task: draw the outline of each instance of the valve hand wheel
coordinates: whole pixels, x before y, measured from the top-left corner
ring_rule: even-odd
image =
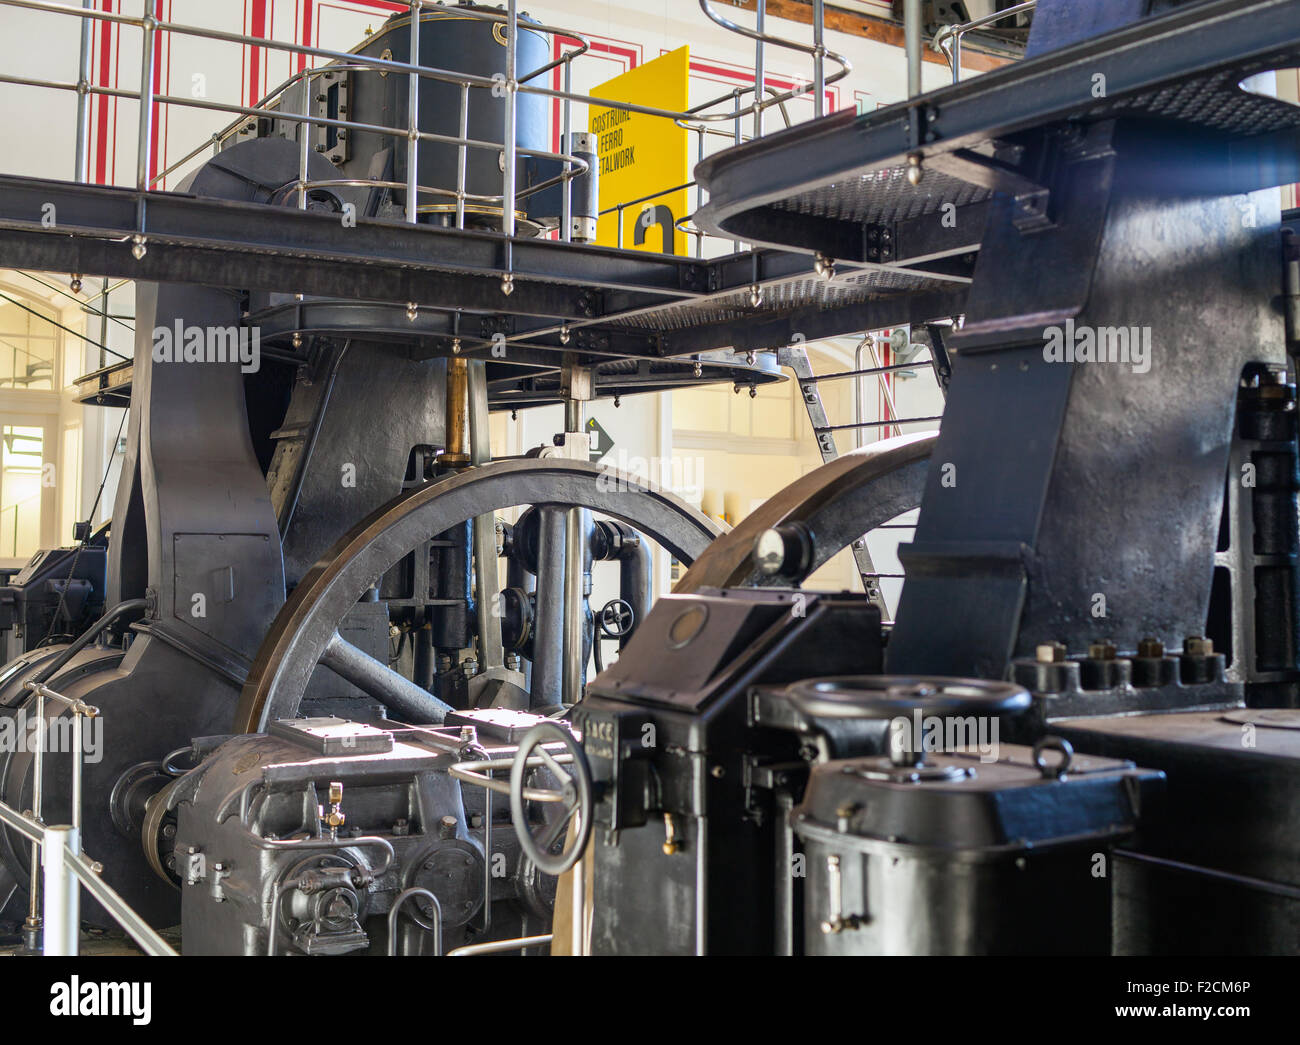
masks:
[[[606,636],[612,638],[621,638],[630,633],[636,623],[636,616],[633,607],[626,601],[622,599],[613,599],[606,603],[600,612],[598,622],[602,633]]]
[[[553,722],[542,722],[530,729],[521,740],[511,768],[509,794],[511,815],[521,847],[528,858],[544,873],[557,876],[571,869],[581,856],[591,834],[594,805],[591,773],[582,747],[568,730]],[[547,817],[545,825],[536,837],[532,833],[527,814],[527,800],[557,806],[558,810]],[[525,786],[528,776],[539,764],[545,766],[559,783],[559,790],[542,789]],[[553,846],[566,832],[569,823],[576,815],[579,825],[572,845],[558,853],[551,852]],[[541,745],[561,741],[573,760],[563,765]]]

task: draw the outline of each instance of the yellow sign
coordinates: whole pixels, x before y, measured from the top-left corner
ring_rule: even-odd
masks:
[[[615,211],[598,218],[597,244],[656,252],[688,254],[687,236],[674,226],[690,213],[690,190],[678,188],[690,180],[689,132],[668,118],[590,105],[589,126],[599,160],[599,204],[602,212],[626,203],[622,211],[622,242],[619,238],[619,212]],[[593,88],[593,97],[682,112],[688,107],[689,71],[689,47],[684,46]]]

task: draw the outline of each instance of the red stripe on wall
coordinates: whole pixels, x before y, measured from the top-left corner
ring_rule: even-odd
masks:
[[[248,64],[248,97],[247,106],[254,107],[260,99],[259,86],[263,49],[256,46],[250,46]],[[266,0],[251,0],[251,24],[249,30],[249,36],[264,38],[266,34]]]
[[[94,179],[99,184],[108,184],[107,168],[109,137],[109,96],[101,94],[96,96],[96,131],[97,135]],[[99,23],[100,40],[97,78],[96,82],[98,86],[108,86],[111,66],[111,43],[112,23],[106,20]],[[103,11],[112,13],[113,8],[112,0],[104,0]]]
[[[312,38],[314,0],[302,0],[302,8],[301,35],[299,40],[300,44],[311,46]],[[298,54],[298,72],[304,71],[307,66],[308,55]]]
[[[156,164],[160,132],[160,125],[162,116],[160,103],[152,102],[151,138],[146,169],[150,179],[159,168]],[[163,34],[159,33],[155,35],[153,54],[153,65],[150,73],[152,94],[155,98],[159,92],[159,86],[162,81],[162,73],[164,42]],[[164,0],[154,0],[153,9],[154,18],[165,21]]]

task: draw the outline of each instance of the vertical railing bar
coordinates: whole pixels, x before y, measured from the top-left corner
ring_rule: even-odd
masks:
[[[310,149],[310,137],[313,132],[313,126],[305,121],[298,123],[299,145],[299,177],[297,188],[299,210],[307,210],[307,186]],[[312,82],[309,70],[302,80],[303,116],[310,116]]]
[[[44,754],[46,738],[45,717],[45,694],[37,691],[36,712],[38,728],[36,735],[36,748],[33,757],[32,814],[37,823],[43,825],[42,811]],[[37,930],[41,924],[41,843],[33,841],[31,847],[31,860],[29,884],[29,905],[28,930]]]
[[[77,109],[75,179],[79,184],[89,181],[89,133],[90,129],[89,94],[91,47],[93,20],[89,17],[82,17],[81,25],[79,72],[77,88]],[[91,10],[92,0],[83,0],[83,9]]]
[[[465,221],[465,202],[468,146],[463,143],[468,137],[468,109],[470,84],[462,83],[460,95],[459,136],[463,142],[458,147],[456,222],[458,229],[463,229]]]
[[[569,243],[572,238],[572,179],[567,177],[562,183],[562,240]],[[562,137],[559,151],[566,154],[570,152],[572,143],[571,110],[572,104],[570,99],[566,97],[563,102],[562,117]],[[566,95],[571,92],[571,70],[572,64],[569,53],[565,52],[563,67],[563,82]],[[567,176],[572,169],[572,165],[566,160],[562,168]]]
[[[922,64],[921,43],[921,0],[904,0],[904,27],[907,70],[907,97],[912,98],[922,93],[921,84],[922,80],[921,69]]]
[[[763,136],[765,90],[765,44],[762,38],[765,28],[766,0],[756,0],[756,30],[759,35],[755,42],[754,132],[752,137],[757,138]]]
[[[735,108],[734,121],[734,143],[737,147],[742,143],[741,114],[742,116],[740,103],[741,93],[740,88],[733,88],[734,108]],[[735,253],[741,252],[741,241],[737,239],[733,239],[733,249]]]
[[[137,168],[136,189],[142,193],[149,189],[149,170],[151,155],[153,116],[153,69],[156,19],[149,13],[145,13],[141,23],[143,38],[142,43],[140,99],[140,114],[138,123]]]
[[[416,223],[418,216],[418,180],[417,175],[419,115],[419,75],[414,71],[409,74],[408,95],[408,121],[406,219],[408,223]],[[411,0],[410,51],[409,64],[419,67],[420,63],[419,51],[421,0]]]
[[[75,832],[80,830],[82,818],[82,767],[83,739],[82,730],[84,720],[80,711],[74,707],[72,717],[74,727],[73,746],[71,824]]]
[[[813,0],[813,22],[815,51],[813,60],[814,66],[814,116],[819,117],[824,115],[825,74],[824,67],[825,56],[824,35],[824,0]]]
[[[502,203],[503,207],[502,230],[506,238],[505,245],[504,287],[511,287],[513,279],[513,264],[512,239],[515,234],[516,165],[517,157],[516,127],[517,65],[518,21],[517,0],[508,0],[507,6],[506,77],[506,88],[504,126],[504,162]]]
[[[698,128],[698,140],[697,153],[698,161],[702,162],[705,157],[706,141],[706,128],[701,124]],[[704,191],[700,182],[696,180],[697,211],[703,207],[704,201]],[[696,251],[696,258],[703,258],[704,235],[695,235]]]

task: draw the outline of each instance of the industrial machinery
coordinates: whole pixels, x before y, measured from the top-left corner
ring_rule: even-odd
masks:
[[[571,947],[595,953],[1294,953],[1299,945],[1300,841],[1290,823],[1300,762],[1296,622],[1296,246],[1269,188],[1300,176],[1299,109],[1266,95],[1262,71],[1296,65],[1295,4],[1194,2],[1081,5],[1041,0],[1022,63],[864,116],[846,112],[712,156],[698,171],[711,196],[696,220],[712,231],[814,250],[829,263],[878,258],[882,242],[907,255],[940,222],[981,229],[982,241],[963,323],[950,339],[953,379],[938,441],[823,467],[709,549],[577,708],[601,799],[587,862],[591,902]],[[900,552],[908,575],[892,628],[860,612],[846,637],[831,628],[833,599],[789,587],[877,521],[861,505],[899,499],[921,506],[915,541]],[[980,759],[977,725],[1011,742]],[[927,721],[938,723],[934,748],[916,741]],[[760,610],[797,601],[800,613]]]
[[[781,379],[774,357],[746,359],[714,346],[684,358],[625,359],[605,333],[528,331],[542,346],[513,345],[518,323],[555,308],[576,326],[599,311],[602,280],[540,296],[526,279],[461,277],[480,291],[478,304],[445,282],[389,281],[415,300],[356,301],[354,271],[314,295],[265,284],[243,270],[200,283],[140,282],[135,358],[88,376],[87,400],[132,406],[111,537],[86,534],[74,550],[41,553],[4,588],[14,655],[0,677],[0,706],[12,732],[42,719],[78,730],[91,708],[103,733],[81,779],[55,778],[25,745],[6,746],[0,778],[4,803],[48,823],[69,819],[121,898],[154,927],[198,918],[185,949],[207,953],[281,948],[329,954],[384,941],[361,922],[391,908],[371,894],[393,880],[412,889],[450,859],[463,882],[454,897],[440,890],[446,946],[547,929],[549,877],[519,858],[506,804],[495,842],[482,784],[464,801],[436,742],[475,725],[437,732],[453,709],[551,714],[579,697],[592,648],[601,664],[602,639],[626,643],[649,611],[651,542],[687,566],[720,530],[712,520],[639,478],[591,461],[583,406],[590,400],[716,380],[746,386]],[[540,96],[512,93],[548,70],[552,28],[475,5],[414,7],[348,53],[297,75],[225,131],[181,186],[183,200],[215,209],[250,205],[241,235],[254,237],[275,212],[360,239],[373,228],[445,229],[465,248],[497,250],[487,227],[508,224],[519,246],[563,225],[564,248],[592,238],[596,169],[578,134],[571,154],[548,152],[549,107]],[[414,790],[377,824],[366,819],[384,806],[351,769],[298,781],[307,814],[335,782],[347,785],[354,818],[392,841],[359,846],[353,875],[368,878],[361,894],[312,894],[327,907],[349,906],[342,928],[322,907],[280,940],[271,905],[285,878],[339,866],[336,854],[287,865],[253,837],[291,836],[278,808],[242,810],[227,828],[265,858],[262,877],[246,879],[242,854],[205,876],[194,873],[189,846],[206,853],[216,841],[194,827],[229,754],[243,769],[252,751],[269,774],[310,731],[280,722],[338,720],[385,731],[420,727],[419,742],[399,741],[375,787],[406,779]],[[566,432],[518,460],[490,460],[487,412],[547,402],[566,404]],[[39,864],[19,831],[4,832],[0,906],[34,948],[40,927]],[[595,612],[587,606],[594,569],[617,566],[618,597]],[[167,236],[131,238],[134,264],[168,252]],[[221,747],[221,737],[281,729],[276,741]],[[193,914],[189,896],[200,882],[223,916]],[[470,737],[456,743],[500,759],[514,748]],[[112,924],[111,911],[92,901],[80,914],[92,927]],[[513,917],[491,908],[503,888],[516,903]],[[511,861],[505,878],[491,870],[502,853]],[[608,251],[580,259],[594,273]],[[300,830],[325,830],[309,814]],[[302,915],[290,894],[285,917]],[[645,294],[618,304],[636,310]]]
[[[38,851],[64,817],[113,887],[80,912],[90,925],[179,926],[185,953],[1004,954],[1295,953],[1300,944],[1300,524],[1295,379],[1300,330],[1300,249],[1275,187],[1300,180],[1300,108],[1268,95],[1268,72],[1300,64],[1300,0],[1040,0],[939,29],[955,83],[921,94],[920,3],[908,1],[909,99],[868,113],[844,111],[768,135],[762,53],[750,106],[728,93],[724,120],[755,116],[756,138],[703,160],[696,228],[752,247],[710,260],[594,248],[590,144],[565,123],[562,153],[543,148],[547,90],[534,81],[585,49],[550,58],[551,26],[475,5],[415,3],[352,51],[297,75],[229,127],[177,196],[151,191],[147,155],[134,191],[0,177],[0,249],[48,271],[130,273],[139,280],[136,359],[90,379],[87,396],[128,395],[133,408],[98,620],[85,624],[95,586],[42,588],[70,642],[28,645],[0,676],[5,719],[103,719],[103,758],[56,776],[34,751],[6,752],[0,765],[0,899],[38,945]],[[806,339],[905,325],[926,328],[947,401],[940,432],[884,439],[838,458],[825,414],[813,423],[826,461],[727,531],[654,485],[589,461],[583,404],[596,397],[719,379],[749,387],[790,364],[813,414],[816,381],[796,352]],[[563,401],[566,430],[525,458],[490,460],[488,411]],[[961,34],[1034,7],[1023,61],[960,81]],[[887,620],[862,535],[919,507],[897,614]],[[194,326],[260,332],[262,355],[173,362],[148,333]],[[863,572],[865,594],[804,589],[815,570],[849,547]],[[714,23],[812,56],[818,116],[826,83],[820,6],[812,46],[745,29],[699,1]],[[689,568],[652,607],[645,552],[652,541]],[[619,564],[619,597],[594,613],[585,601],[598,562]],[[77,215],[76,235],[50,234],[30,218],[44,198]],[[584,678],[600,632],[621,646],[617,661]],[[10,586],[15,607],[41,604],[24,580]],[[939,24],[962,5],[928,5]]]

